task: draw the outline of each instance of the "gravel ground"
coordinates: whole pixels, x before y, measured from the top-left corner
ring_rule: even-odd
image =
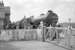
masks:
[[[65,49],[61,47],[56,46],[52,44],[46,42],[34,41],[15,41],[13,42],[0,42],[0,50],[68,50],[66,49]]]
[[[5,42],[2,43],[1,41],[0,46],[0,50],[17,50],[20,49],[16,47]]]

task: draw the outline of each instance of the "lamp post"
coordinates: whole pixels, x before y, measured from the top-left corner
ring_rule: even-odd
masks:
[[[69,20],[68,32],[68,46],[70,50],[71,48],[71,32],[72,34],[71,27],[71,18],[67,19]]]

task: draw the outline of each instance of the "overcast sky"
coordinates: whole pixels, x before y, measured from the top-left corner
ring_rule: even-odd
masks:
[[[54,12],[58,14],[59,18],[59,22],[68,22],[68,18],[71,18],[73,23],[74,22],[75,22],[74,18],[75,20],[75,0],[4,0],[4,2],[6,6],[10,6],[11,8],[11,17],[10,15],[11,21],[16,21],[21,20],[24,16],[24,15],[28,17],[32,15],[35,15],[33,16],[38,17],[40,14],[45,12],[45,13],[50,9],[54,11]]]

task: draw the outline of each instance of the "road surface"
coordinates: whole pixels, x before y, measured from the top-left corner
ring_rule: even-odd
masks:
[[[37,41],[16,41],[12,42],[0,42],[0,50],[67,50],[67,49],[54,45],[50,43]]]

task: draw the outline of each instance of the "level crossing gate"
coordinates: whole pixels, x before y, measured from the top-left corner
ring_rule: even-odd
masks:
[[[47,41],[52,42],[58,45],[62,45],[64,47],[69,48],[67,49],[75,48],[75,29],[74,28],[70,28],[60,27],[43,27],[43,41]]]

